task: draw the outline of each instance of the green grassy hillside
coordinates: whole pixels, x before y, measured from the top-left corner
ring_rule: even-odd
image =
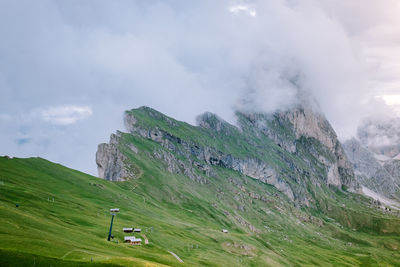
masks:
[[[165,172],[161,163],[155,160],[151,161],[143,152],[131,156],[141,171],[140,178],[124,182],[108,182],[39,158],[17,159],[0,158],[0,266],[7,266],[156,266],[374,266],[400,266],[400,221],[398,217],[383,213],[375,208],[369,208],[369,200],[354,194],[322,187],[314,189],[317,209],[297,209],[286,197],[271,186],[243,176],[236,172],[216,167],[217,176],[207,184],[200,185],[184,176]],[[149,240],[149,245],[133,246],[123,243],[122,227],[140,227],[144,232],[134,235]],[[121,211],[116,217],[113,230],[114,240],[110,242],[106,241],[110,219],[109,208],[119,207]],[[153,141],[142,141],[140,146],[153,146]],[[180,262],[167,251],[177,254],[185,263]],[[222,227],[229,230],[228,235],[221,232]]]

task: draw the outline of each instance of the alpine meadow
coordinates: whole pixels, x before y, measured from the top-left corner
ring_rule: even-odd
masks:
[[[103,266],[214,266],[218,267],[267,266],[363,266],[400,267],[400,5],[398,0],[333,1],[325,0],[206,0],[200,1],[152,0],[69,0],[0,0],[0,267]]]

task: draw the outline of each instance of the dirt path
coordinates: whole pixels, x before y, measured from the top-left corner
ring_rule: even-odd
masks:
[[[144,234],[142,234],[143,238],[144,238],[145,244],[149,244],[149,242],[146,235]]]
[[[178,256],[174,253],[170,251],[167,251],[176,258],[179,262],[184,263],[183,260],[180,259],[179,256]]]

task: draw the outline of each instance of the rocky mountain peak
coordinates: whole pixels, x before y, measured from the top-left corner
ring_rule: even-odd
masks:
[[[358,189],[352,168],[334,131],[327,120],[322,115],[303,107],[297,107],[290,110],[270,114],[237,112],[238,126],[234,126],[208,111],[197,118],[198,127],[178,121],[148,107],[143,107],[124,112],[124,121],[128,133],[120,133],[113,136],[111,143],[98,145],[97,161],[100,176],[110,180],[133,179],[137,177],[135,162],[131,160],[136,155],[146,155],[147,159],[164,162],[166,171],[183,175],[204,185],[217,176],[220,168],[232,170],[249,177],[274,186],[291,200],[304,205],[309,205],[310,198],[307,183],[320,186],[333,185],[339,188],[345,187],[354,190]],[[149,140],[157,144],[141,152],[131,140]]]
[[[317,141],[322,146],[320,152],[316,152],[314,145],[306,148],[322,162],[329,165],[328,178],[327,183],[337,186],[345,185],[351,188],[358,188],[354,179],[354,171],[333,128],[323,114],[314,110],[309,104],[302,104],[285,111],[279,111],[272,114],[250,113],[242,113],[238,112],[240,128],[245,129],[255,129],[274,141],[277,145],[292,153],[296,152],[296,144],[303,139],[309,139]]]
[[[293,126],[293,130],[298,140],[301,136],[314,138],[320,142],[329,149],[333,151],[335,148],[338,142],[337,136],[334,130],[328,121],[323,114],[315,111],[309,107],[302,105],[284,112],[280,112],[278,116],[285,118],[291,122]]]

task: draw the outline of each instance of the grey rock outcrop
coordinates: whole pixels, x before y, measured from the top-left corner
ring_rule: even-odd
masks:
[[[400,160],[398,159],[391,159],[393,160],[386,161],[383,166],[386,171],[391,175],[396,183],[400,186]]]
[[[305,105],[301,105],[296,108],[286,111],[276,113],[272,115],[252,114],[244,114],[256,128],[282,148],[291,153],[296,153],[296,143],[303,138],[310,138],[316,140],[322,145],[322,149],[317,150],[314,144],[306,145],[309,153],[313,155],[316,159],[326,167],[327,173],[327,184],[334,185],[338,187],[345,185],[353,191],[358,191],[359,188],[354,178],[354,172],[352,166],[345,153],[341,144],[338,139],[336,134],[332,127],[325,117],[321,113],[314,111],[309,107]]]
[[[110,143],[108,144],[104,143],[99,145],[96,154],[96,161],[99,177],[107,180],[114,181],[122,181],[137,177],[135,173],[132,169],[132,166],[128,163],[125,155],[119,150],[118,145],[118,135],[112,134],[110,138]]]
[[[392,199],[399,190],[399,170],[400,164],[395,160],[388,161],[383,167],[378,161],[373,153],[364,147],[362,145],[357,139],[353,138],[353,139],[348,140],[343,144],[348,157],[352,163],[358,180],[362,185],[380,194]]]
[[[345,185],[351,188],[356,187],[354,179],[354,173],[351,165],[335,132],[325,116],[306,107],[304,107],[288,112],[284,113],[284,115],[293,125],[294,131],[296,135],[296,139],[298,139],[302,136],[318,140],[321,144],[327,148],[328,152],[333,155],[333,160],[326,157],[320,156],[319,160],[328,167],[328,172],[327,183],[337,186]]]

